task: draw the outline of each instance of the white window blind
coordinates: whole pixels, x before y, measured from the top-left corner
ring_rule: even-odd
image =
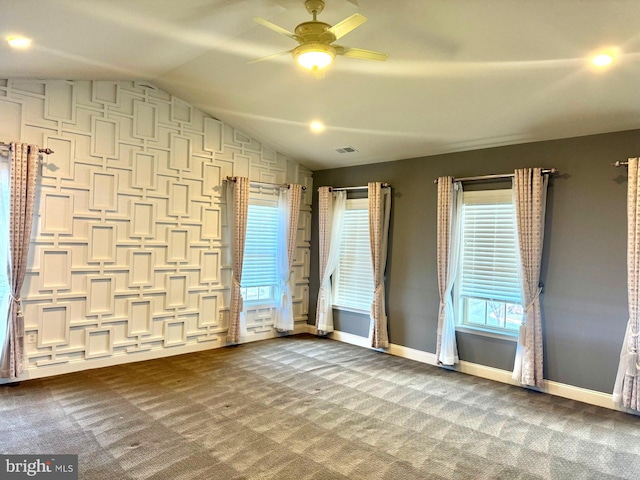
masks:
[[[462,320],[463,324],[515,331],[522,321],[521,292],[518,271],[518,251],[515,222],[515,208],[513,204],[511,190],[492,190],[494,191],[465,192],[464,196],[461,232],[462,238],[460,267],[457,290],[461,304]]]
[[[348,199],[340,241],[340,261],[334,277],[334,291],[333,300],[334,306],[343,308],[369,312],[373,298],[373,277],[369,230],[368,199]]]
[[[515,209],[511,199],[511,191],[507,190],[506,198],[487,198],[491,203],[477,203],[477,196],[468,194],[476,194],[485,192],[465,192],[465,203],[463,207],[462,252],[462,266],[460,290],[461,295],[518,303],[521,299],[517,260],[517,247],[515,235]]]
[[[277,246],[278,212],[277,206],[273,206],[251,203],[248,208],[247,228],[241,285],[246,300],[264,300],[273,299],[273,288],[277,282],[277,269],[276,258]]]

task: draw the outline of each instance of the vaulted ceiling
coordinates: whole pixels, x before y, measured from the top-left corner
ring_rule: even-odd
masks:
[[[311,19],[301,0],[5,0],[0,11],[0,33],[4,37],[21,34],[34,40],[29,50],[12,50],[4,41],[0,47],[0,76],[72,79],[145,79],[240,129],[315,170],[416,157],[486,147],[640,128],[640,0],[326,0],[326,9],[318,18],[332,25],[357,12],[369,20],[340,40],[341,44],[389,53],[386,63],[339,57],[320,80],[297,66],[289,55],[250,65],[248,60],[293,48],[297,43],[253,22],[257,15],[292,31],[298,23]],[[614,49],[614,60],[609,68],[597,69],[589,62],[592,55],[603,49]],[[327,126],[322,133],[313,133],[308,126],[315,119]],[[357,152],[339,154],[336,149],[351,145]]]

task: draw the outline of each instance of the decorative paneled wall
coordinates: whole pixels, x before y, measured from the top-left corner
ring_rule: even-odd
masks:
[[[296,258],[294,302],[297,322],[303,327],[307,320],[312,177],[309,170],[228,125],[201,112],[181,100],[144,82],[0,80],[0,141],[17,140],[51,148],[56,153],[43,157],[29,267],[22,294],[26,326],[26,347],[31,374],[50,365],[73,364],[75,369],[91,367],[96,358],[107,364],[223,346],[226,340],[230,277],[222,180],[229,175],[247,176],[256,181],[301,183],[307,187],[301,211]],[[246,340],[273,335],[273,308],[248,311]]]

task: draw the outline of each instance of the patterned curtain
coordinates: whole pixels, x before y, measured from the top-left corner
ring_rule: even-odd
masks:
[[[440,298],[437,333],[436,359],[439,364],[448,365],[453,365],[459,362],[457,350],[452,293],[457,271],[460,248],[459,242],[460,238],[459,232],[462,188],[459,182],[453,183],[453,177],[447,176],[438,178],[437,234],[437,262],[439,294]]]
[[[371,309],[371,347],[376,348],[386,348],[390,345],[388,340],[384,276],[386,265],[391,199],[391,188],[382,188],[382,182],[368,182],[368,199],[370,240],[373,270],[374,288],[374,294]]]
[[[7,333],[0,360],[0,377],[14,379],[20,375],[23,369],[24,343],[24,320],[21,304],[20,294],[26,271],[33,216],[39,152],[38,146],[16,143],[11,143],[10,172],[10,207],[9,228],[10,266],[7,273],[9,281],[10,295],[7,323]]]
[[[318,294],[318,298],[316,314],[316,325],[317,333],[321,335],[331,333],[334,329],[332,311],[331,284],[331,276],[339,262],[339,238],[342,227],[346,205],[346,191],[331,192],[331,187],[321,187],[318,189],[319,195],[318,209],[319,213],[319,270],[320,288]]]
[[[292,298],[290,282],[292,267],[296,249],[298,220],[302,193],[302,185],[290,184],[287,189],[281,189],[279,207],[280,211],[278,257],[278,272],[280,279],[279,291],[281,295],[280,304],[276,311],[274,328],[281,332],[294,330],[294,319]]]
[[[543,382],[543,354],[540,301],[539,296],[542,290],[539,286],[540,271],[543,245],[546,199],[548,179],[547,175],[542,175],[542,168],[516,169],[513,181],[513,192],[515,202],[520,264],[520,278],[524,311],[524,322],[520,329],[513,374],[513,379],[525,385],[541,387]]]
[[[234,177],[234,180],[227,181],[226,200],[227,204],[228,226],[230,232],[232,273],[229,326],[228,333],[228,342],[238,343],[240,339],[240,317],[243,310],[243,299],[241,293],[241,282],[248,212],[250,182],[248,178],[242,177]]]
[[[630,158],[628,162],[628,182],[627,205],[628,230],[627,247],[627,273],[629,317],[620,357],[618,371],[613,393],[613,401],[620,406],[640,411],[640,376],[638,376],[638,354],[640,326],[639,314],[640,300],[640,207],[638,158]]]

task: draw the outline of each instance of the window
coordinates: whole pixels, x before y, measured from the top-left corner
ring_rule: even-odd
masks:
[[[277,253],[278,223],[278,214],[277,197],[269,196],[262,196],[258,198],[252,197],[248,207],[247,230],[246,236],[241,285],[241,292],[245,303],[272,303],[275,298],[275,290],[278,278],[276,257]]]
[[[346,207],[340,241],[340,260],[333,277],[333,307],[369,313],[373,297],[373,273],[369,232],[368,198],[348,199]]]
[[[463,197],[461,233],[461,255],[456,286],[458,300],[456,317],[460,326],[516,336],[523,319],[523,312],[518,267],[518,258],[515,213],[511,190],[491,190],[489,191],[464,192]]]

